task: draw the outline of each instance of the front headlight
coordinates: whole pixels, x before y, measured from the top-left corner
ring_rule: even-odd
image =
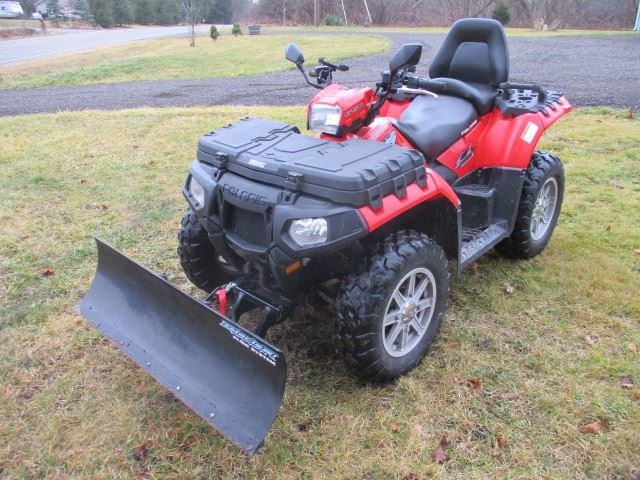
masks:
[[[293,220],[289,229],[289,234],[296,244],[300,246],[307,246],[326,242],[328,237],[327,221],[323,218],[304,218],[304,219]]]
[[[341,107],[321,104],[316,104],[311,107],[309,118],[309,128],[318,132],[336,135],[340,125],[341,111]]]
[[[189,191],[193,197],[196,202],[198,207],[203,207],[205,203],[205,191],[203,186],[197,181],[195,177],[192,176],[189,183]]]

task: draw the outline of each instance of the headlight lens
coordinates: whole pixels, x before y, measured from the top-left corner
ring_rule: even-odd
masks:
[[[189,185],[189,190],[197,204],[198,207],[203,207],[205,203],[205,191],[203,186],[197,181],[195,177],[191,177]]]
[[[340,123],[341,113],[340,107],[320,104],[316,104],[311,107],[309,122],[310,129],[323,133],[332,134],[337,134]]]
[[[294,242],[300,246],[307,246],[322,243],[327,241],[328,235],[327,221],[323,218],[304,218],[304,219],[293,220],[289,229],[289,233]]]

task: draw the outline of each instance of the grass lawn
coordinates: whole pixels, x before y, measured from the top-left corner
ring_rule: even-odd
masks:
[[[500,479],[632,479],[640,470],[640,143],[640,119],[629,119],[627,112],[602,108],[579,110],[552,128],[542,146],[560,155],[566,166],[567,186],[563,212],[554,237],[544,254],[529,261],[512,262],[491,253],[480,260],[478,267],[453,282],[451,306],[432,350],[419,368],[394,383],[380,386],[363,384],[348,373],[333,352],[331,311],[300,311],[292,322],[274,328],[269,338],[287,353],[289,379],[284,404],[262,451],[252,458],[244,456],[131,362],[75,313],[74,306],[90,284],[96,261],[92,236],[96,233],[151,269],[166,272],[171,281],[195,294],[180,270],[175,249],[177,228],[186,204],[179,192],[199,134],[250,114],[303,124],[304,108],[221,108],[36,114],[0,119],[0,433],[0,478],[189,478]],[[444,434],[446,463],[436,465],[431,456]]]
[[[284,59],[284,48],[287,43],[294,42],[302,49],[308,61],[315,62],[322,54],[333,61],[383,52],[389,48],[390,42],[382,36],[366,35],[353,42],[353,37],[337,35],[302,36],[298,35],[246,36],[239,37],[223,36],[214,42],[208,38],[198,38],[194,49],[190,47],[186,38],[163,39],[136,42],[47,58],[22,63],[0,66],[0,88],[25,88],[150,80],[185,79],[250,75],[282,71],[293,68],[292,64]]]
[[[39,28],[40,24],[38,20],[28,19],[0,19],[0,29],[7,28],[11,29],[14,28]]]
[[[293,26],[289,27],[274,25],[264,27],[265,31],[283,32],[290,31],[299,31],[312,32],[316,31],[325,32],[340,32],[349,31],[379,33],[383,32],[412,33],[447,33],[451,27],[418,27],[374,26],[370,27],[356,26],[321,26],[317,27],[311,26]],[[572,29],[562,29],[554,31],[540,31],[529,28],[520,28],[506,27],[505,30],[507,37],[544,37],[563,36],[620,35],[637,34],[637,32],[630,30],[594,30]]]

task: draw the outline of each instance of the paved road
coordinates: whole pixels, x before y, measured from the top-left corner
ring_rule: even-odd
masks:
[[[298,105],[307,103],[316,90],[305,85],[297,70],[275,74],[235,78],[215,78],[199,80],[176,80],[36,89],[19,91],[0,90],[0,115],[17,115],[25,113],[91,109],[117,109],[143,107],[234,105]],[[532,38],[517,37],[509,39],[512,81],[534,82],[563,92],[575,106],[604,105],[640,109],[640,35],[622,36],[587,36]],[[348,62],[352,67],[349,72],[336,74],[336,81],[349,86],[373,85],[388,62],[390,53],[359,58]],[[426,76],[429,62],[444,37],[439,34],[395,34],[387,34],[393,42],[392,50],[404,43],[418,40],[424,42],[423,61],[418,72]]]
[[[185,26],[171,26],[165,27],[119,28],[104,30],[66,30],[62,33],[44,36],[38,36],[0,41],[0,64],[17,62],[45,56],[67,53],[99,47],[140,40],[165,37],[186,36],[189,28]],[[199,26],[199,31],[205,34],[206,26]]]

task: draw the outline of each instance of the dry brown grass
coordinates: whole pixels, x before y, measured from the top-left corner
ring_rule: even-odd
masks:
[[[285,350],[290,370],[285,402],[262,451],[251,459],[240,453],[93,330],[73,309],[88,286],[96,263],[91,235],[98,234],[152,269],[166,272],[172,281],[195,294],[180,271],[175,251],[176,229],[185,204],[179,191],[199,134],[248,114],[303,124],[304,108],[214,108],[71,113],[0,118],[0,220],[0,478],[278,478],[413,479],[417,478],[632,479],[640,470],[640,253],[640,162],[640,120],[627,118],[626,112],[604,109],[580,110],[552,129],[543,144],[565,160],[567,180],[566,206],[551,244],[542,255],[528,262],[511,262],[492,254],[482,258],[477,269],[454,282],[451,307],[432,351],[418,369],[394,383],[378,386],[363,384],[346,371],[333,352],[331,310],[301,310],[294,321],[274,329],[270,339]],[[443,434],[450,442],[443,448],[448,460],[440,466],[431,457]],[[593,421],[604,426],[596,433],[585,433]],[[40,271],[49,268],[55,273],[44,277]]]

